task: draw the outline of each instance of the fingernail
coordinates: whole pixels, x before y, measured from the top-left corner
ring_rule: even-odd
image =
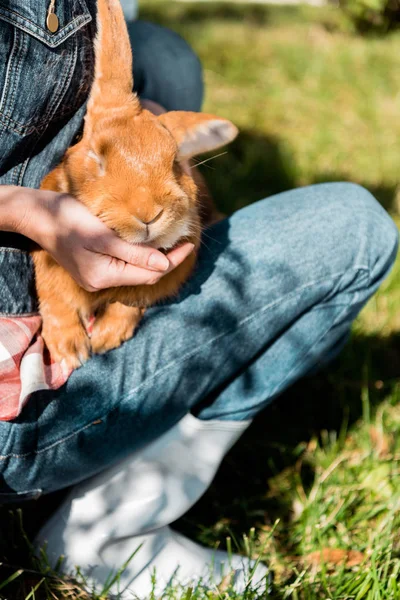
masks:
[[[149,258],[147,263],[150,268],[158,270],[165,271],[169,268],[169,262],[167,258],[161,254],[157,254],[153,253],[155,254],[151,254]]]
[[[194,251],[195,245],[191,243],[189,244],[190,246],[190,250],[189,254]]]

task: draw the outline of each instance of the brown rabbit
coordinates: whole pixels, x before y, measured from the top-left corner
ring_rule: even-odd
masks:
[[[46,251],[40,249],[33,252],[40,309],[43,320],[42,334],[54,361],[62,361],[73,370],[88,359],[91,352],[100,353],[113,349],[132,336],[145,308],[175,293],[192,272],[200,242],[201,229],[196,185],[184,162],[192,156],[224,145],[236,137],[238,129],[229,121],[210,115],[186,112],[171,112],[156,116],[141,107],[137,97],[133,92],[132,55],[128,34],[119,0],[99,0],[95,46],[96,63],[94,81],[89,99],[82,140],[69,149],[62,161],[42,182],[42,188],[73,195],[123,239],[131,243],[145,243],[165,251],[184,241],[192,242],[196,249],[184,262],[154,285],[110,288],[96,292],[85,291],[72,278]],[[94,314],[96,317],[90,339],[85,326]]]

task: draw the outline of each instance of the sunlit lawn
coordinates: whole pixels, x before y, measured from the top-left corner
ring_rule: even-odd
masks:
[[[351,341],[340,359],[325,372],[298,383],[262,415],[226,460],[210,492],[177,526],[202,543],[226,545],[226,536],[231,536],[233,546],[246,547],[241,534],[255,528],[251,549],[269,563],[272,573],[262,593],[262,598],[325,599],[400,599],[400,444],[399,439],[400,409],[397,402],[400,392],[400,263],[356,323]],[[261,198],[283,190],[320,181],[351,180],[368,187],[398,219],[400,146],[400,32],[384,38],[364,38],[353,35],[351,27],[335,8],[304,8],[171,2],[143,1],[142,17],[168,25],[184,35],[199,53],[204,65],[207,90],[205,110],[229,117],[243,133],[225,154],[201,167],[221,209],[227,213]],[[33,584],[42,581],[38,575],[21,576],[0,590],[9,599],[27,598]],[[172,590],[169,598],[237,598],[226,584],[213,592]],[[19,559],[23,543],[17,534],[14,548],[8,543],[2,553],[9,563],[28,565],[29,558]],[[52,598],[49,590],[56,587],[42,582],[32,598]],[[30,514],[37,509],[30,506],[26,520],[28,531],[33,530]],[[78,598],[76,589],[69,596],[58,591],[54,598]],[[254,598],[258,595],[250,586],[243,598]],[[4,580],[16,570],[4,570]],[[5,509],[3,523],[11,523]]]

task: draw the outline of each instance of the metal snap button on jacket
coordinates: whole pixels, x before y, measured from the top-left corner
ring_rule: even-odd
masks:
[[[47,15],[46,24],[48,29],[51,33],[55,33],[58,30],[59,26],[59,20],[55,12],[55,4],[56,0],[51,0]]]

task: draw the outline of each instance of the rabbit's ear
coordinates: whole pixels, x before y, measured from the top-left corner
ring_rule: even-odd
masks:
[[[128,101],[137,103],[138,112],[141,104],[133,93],[132,52],[127,28],[121,5],[119,0],[97,0],[97,32],[94,45],[95,53],[95,65],[94,80],[89,98],[85,120],[85,127],[84,136],[90,134],[98,120],[110,114],[111,109],[115,112],[118,106],[123,105]]]
[[[179,157],[182,159],[187,159],[199,154],[219,148],[234,140],[238,134],[238,130],[236,126],[228,120],[212,115],[193,112],[177,111],[173,111],[162,114],[158,118],[164,126],[168,129],[175,139],[179,148]]]

